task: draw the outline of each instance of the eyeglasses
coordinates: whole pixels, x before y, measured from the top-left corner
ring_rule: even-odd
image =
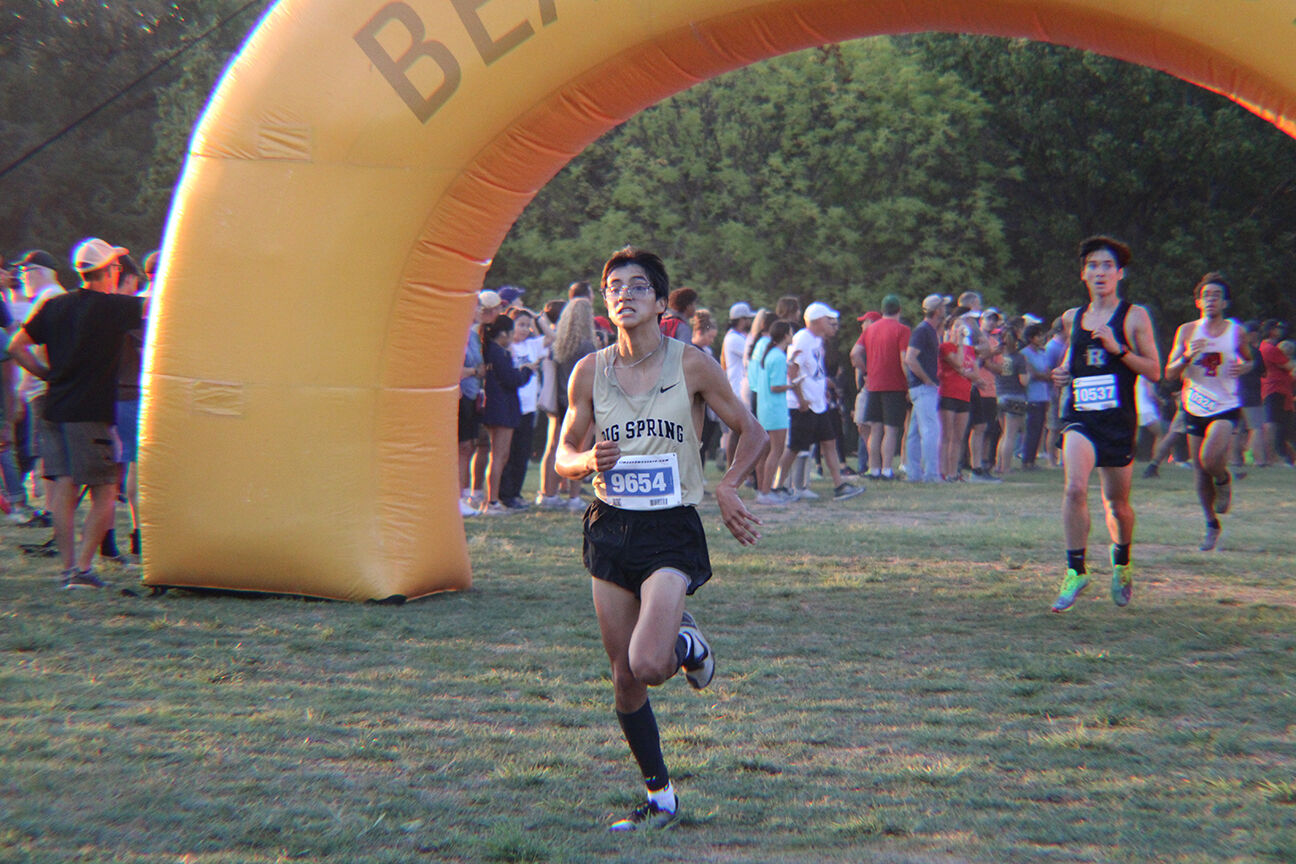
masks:
[[[616,299],[622,297],[633,299],[640,299],[654,293],[653,285],[648,280],[634,280],[626,284],[614,283],[609,284],[603,288],[603,296],[608,299]]]

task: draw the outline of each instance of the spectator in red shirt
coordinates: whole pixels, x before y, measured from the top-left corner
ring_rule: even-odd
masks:
[[[908,389],[903,357],[909,342],[911,329],[899,320],[903,301],[893,293],[883,298],[881,319],[871,324],[862,335],[867,370],[866,389],[867,395],[864,420],[870,427],[869,442],[869,477],[874,479],[894,480],[893,465],[908,408]]]
[[[1284,336],[1285,326],[1282,321],[1268,320],[1262,326],[1263,340],[1259,347],[1259,353],[1264,363],[1265,373],[1261,380],[1261,395],[1265,410],[1264,439],[1264,453],[1260,465],[1273,464],[1280,457],[1290,465],[1296,457],[1292,444],[1293,430],[1293,370],[1296,366],[1291,358],[1278,346]]]
[[[976,374],[976,355],[966,332],[967,324],[961,317],[962,310],[957,310],[952,317],[939,351],[939,412],[942,436],[940,467],[942,478],[945,482],[955,482],[963,479],[958,466],[963,449],[970,417],[972,389]]]

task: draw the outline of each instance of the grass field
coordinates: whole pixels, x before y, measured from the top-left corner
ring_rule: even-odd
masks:
[[[1047,612],[1062,571],[1058,471],[1013,476],[1002,486],[921,487],[884,484],[843,505],[824,501],[767,511],[762,545],[743,551],[722,530],[713,503],[703,504],[717,576],[689,603],[720,658],[716,683],[699,695],[677,677],[652,695],[685,816],[674,831],[612,837],[602,827],[639,800],[639,778],[612,714],[610,684],[579,559],[579,516],[540,512],[468,522],[475,588],[396,607],[170,592],[157,598],[120,592],[58,591],[55,563],[24,558],[14,544],[44,539],[45,531],[0,528],[0,860],[7,862],[620,862],[1296,862],[1296,472],[1268,468],[1239,482],[1221,551],[1203,555],[1190,472],[1164,468],[1161,480],[1135,480],[1137,582],[1132,605],[1117,610],[1106,596],[1104,530],[1096,509],[1091,589],[1066,616]]]

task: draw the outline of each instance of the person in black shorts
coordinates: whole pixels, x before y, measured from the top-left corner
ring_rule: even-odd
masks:
[[[1122,299],[1117,293],[1131,255],[1126,244],[1104,235],[1086,238],[1080,246],[1081,279],[1089,290],[1089,304],[1066,311],[1062,322],[1070,341],[1059,366],[1052,371],[1055,384],[1064,391],[1060,433],[1065,485],[1062,512],[1066,542],[1067,572],[1052,611],[1061,613],[1071,608],[1089,583],[1085,560],[1090,523],[1087,498],[1090,475],[1098,468],[1108,529],[1113,544],[1110,551],[1113,570],[1111,596],[1117,606],[1126,606],[1132,595],[1132,570],[1129,557],[1136,517],[1129,500],[1137,422],[1135,383],[1140,373],[1155,382],[1161,378],[1160,358],[1147,309]]]
[[[1229,512],[1232,500],[1233,477],[1227,465],[1234,435],[1242,416],[1238,378],[1252,368],[1253,360],[1243,327],[1222,316],[1230,301],[1230,287],[1222,274],[1211,272],[1202,277],[1194,291],[1201,318],[1181,325],[1176,332],[1165,373],[1168,379],[1182,378],[1183,384],[1181,398],[1189,449],[1195,473],[1197,492],[1207,522],[1200,551],[1212,551],[1219,541],[1222,527],[1217,516]]]
[[[678,818],[678,800],[663,758],[657,724],[648,697],[648,687],[662,684],[682,669],[695,690],[708,686],[715,672],[715,654],[685,607],[685,599],[711,577],[705,534],[694,506],[702,499],[703,479],[698,437],[704,406],[739,435],[732,462],[713,492],[724,523],[741,545],[757,542],[759,520],[747,510],[737,493],[742,482],[768,450],[767,434],[735,393],[719,363],[693,345],[664,336],[657,323],[669,296],[669,280],[660,257],[627,246],[604,265],[601,287],[610,318],[618,328],[616,342],[579,360],[570,378],[568,405],[555,462],[558,474],[576,481],[594,472],[595,500],[585,512],[583,558],[592,579],[592,593],[602,639],[611,664],[616,714],[647,788],[647,802],[610,826],[614,832],[666,826]],[[583,443],[594,432],[593,446]]]
[[[69,589],[106,587],[91,565],[105,535],[113,523],[121,466],[121,449],[116,427],[116,394],[122,346],[128,332],[142,327],[145,298],[115,294],[122,268],[119,259],[129,250],[89,237],[73,251],[73,263],[83,283],[79,289],[47,300],[14,335],[8,348],[14,360],[31,374],[48,382],[48,392],[39,427],[39,445],[45,479],[52,481],[50,499],[56,542],[63,566],[63,588]],[[84,521],[81,544],[75,543],[78,488],[89,487],[90,509]],[[48,363],[34,350],[36,346],[46,346]]]

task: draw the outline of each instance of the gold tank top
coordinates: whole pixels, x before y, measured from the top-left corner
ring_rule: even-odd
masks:
[[[682,360],[686,344],[678,340],[664,337],[665,341],[663,361],[659,380],[642,395],[628,396],[619,386],[613,368],[617,348],[615,344],[597,352],[593,393],[594,421],[598,440],[616,440],[623,457],[674,453],[678,462],[680,504],[694,506],[703,498],[704,480],[699,441],[688,388],[685,381]],[[615,505],[618,490],[610,490],[603,472],[597,472],[593,481],[595,494],[602,500]]]

